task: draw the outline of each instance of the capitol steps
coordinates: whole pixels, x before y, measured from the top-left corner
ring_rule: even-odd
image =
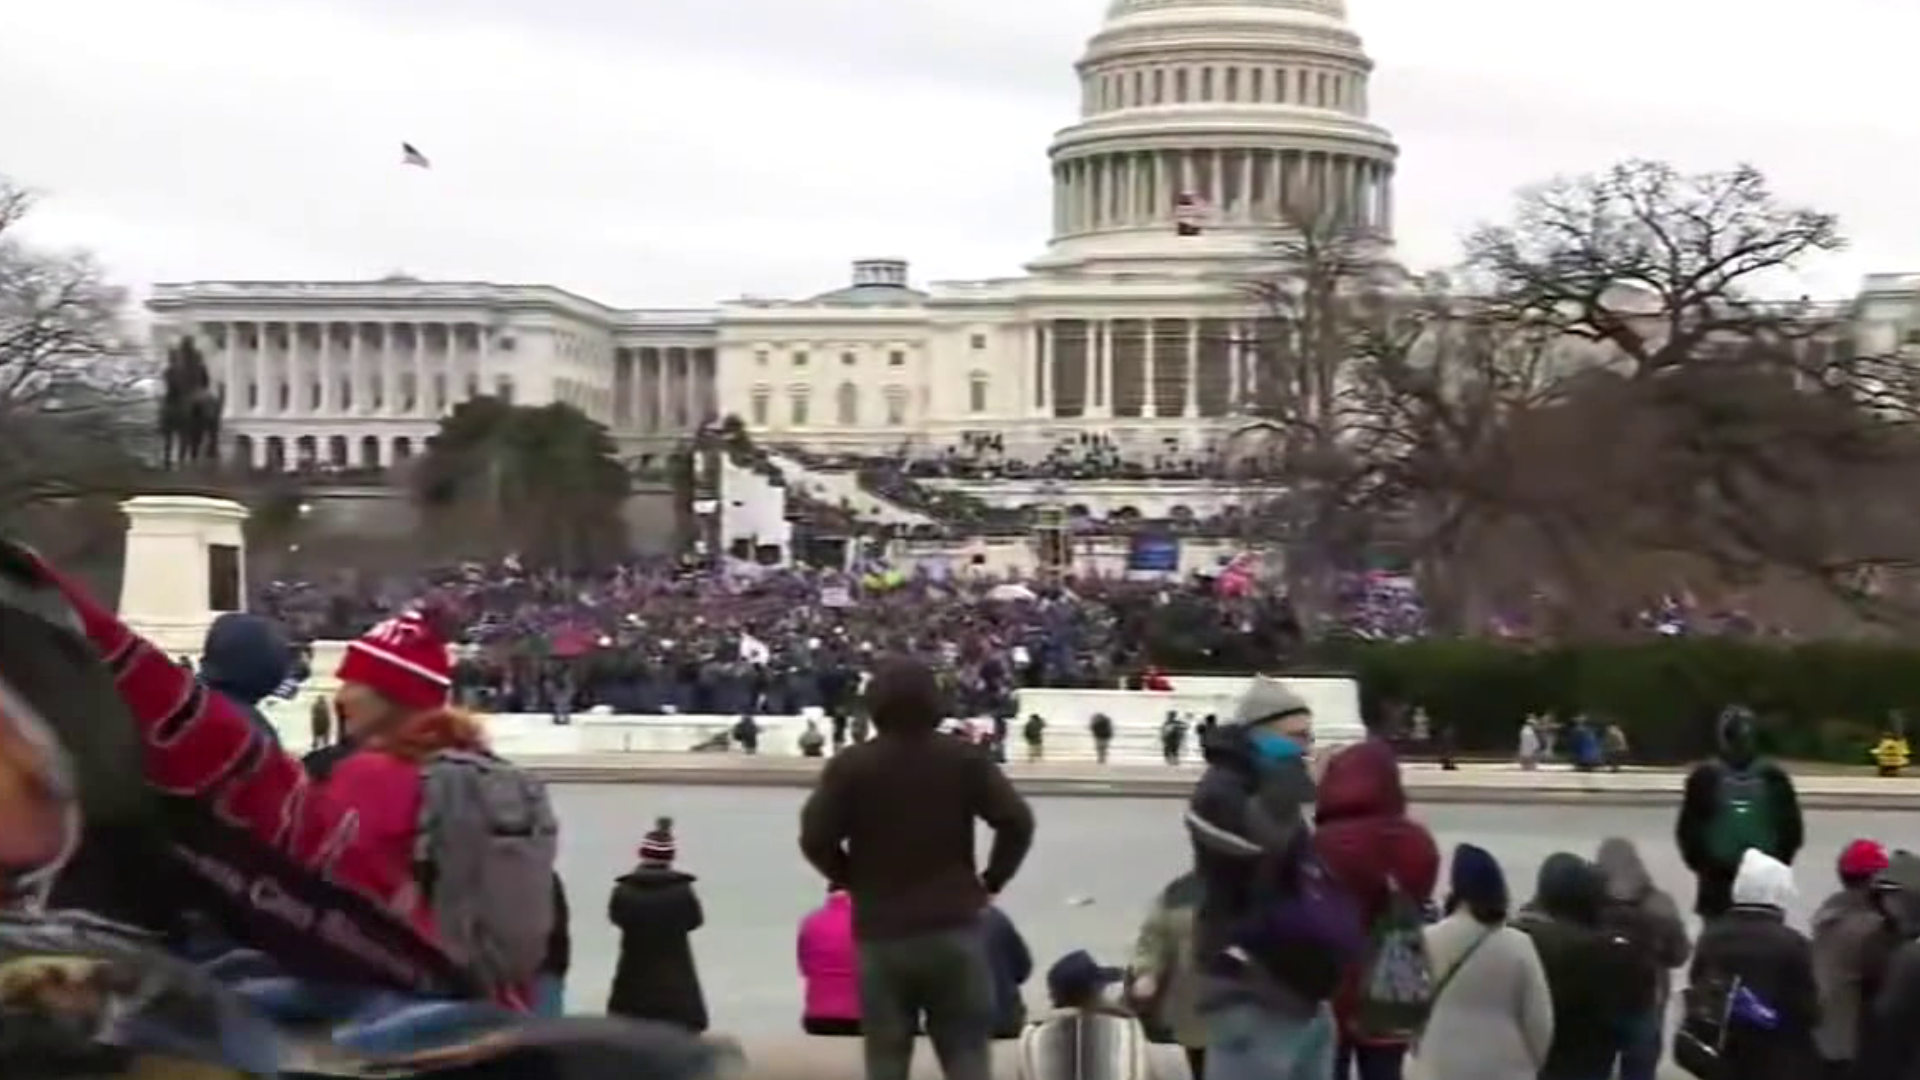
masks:
[[[844,505],[860,518],[874,523],[907,527],[936,524],[935,519],[923,513],[908,509],[872,493],[862,486],[856,473],[851,470],[829,470],[808,466],[797,457],[767,448],[764,452],[790,485],[795,485],[817,500],[836,506]]]

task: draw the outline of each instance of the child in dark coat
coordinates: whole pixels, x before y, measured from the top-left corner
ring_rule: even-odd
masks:
[[[633,871],[617,879],[609,903],[609,918],[621,933],[620,954],[606,1009],[610,1015],[672,1023],[697,1033],[707,1031],[709,1019],[690,944],[690,935],[704,923],[703,911],[693,887],[696,877],[674,868],[677,849],[671,818],[661,817],[644,838],[638,850],[639,863]]]

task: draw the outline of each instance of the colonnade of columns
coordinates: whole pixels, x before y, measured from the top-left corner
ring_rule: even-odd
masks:
[[[712,347],[682,346],[616,348],[615,352],[613,419],[615,428],[651,433],[692,430],[714,415],[718,406],[715,351]]]
[[[1204,201],[1207,218],[1223,223],[1274,224],[1285,208],[1331,205],[1359,226],[1390,236],[1393,224],[1392,163],[1330,152],[1255,148],[1153,150],[1096,154],[1055,163],[1054,232],[1060,236],[1109,229],[1174,224],[1176,198],[1185,193]]]
[[[198,329],[212,379],[224,387],[229,418],[366,416],[435,419],[457,402],[484,392],[511,399],[514,393],[512,376],[495,365],[500,352],[491,328],[478,324],[415,322],[276,322],[201,323]]]
[[[1230,416],[1242,409],[1255,385],[1252,362],[1260,330],[1254,320],[1155,318],[1097,320],[1059,319],[1038,324],[1034,333],[1031,414],[1054,418],[1205,418]]]

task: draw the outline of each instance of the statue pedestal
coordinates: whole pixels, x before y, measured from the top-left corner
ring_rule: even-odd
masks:
[[[140,496],[126,500],[121,507],[129,521],[119,612],[122,621],[172,655],[198,656],[208,627],[219,613],[244,610],[247,597],[243,524],[249,513],[238,501],[203,496],[170,494]]]

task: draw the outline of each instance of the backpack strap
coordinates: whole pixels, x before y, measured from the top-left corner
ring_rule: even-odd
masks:
[[[1430,1003],[1437,1005],[1443,993],[1457,974],[1483,945],[1497,932],[1491,929],[1486,931],[1466,948],[1456,962],[1447,969],[1434,984],[1430,996]]]

